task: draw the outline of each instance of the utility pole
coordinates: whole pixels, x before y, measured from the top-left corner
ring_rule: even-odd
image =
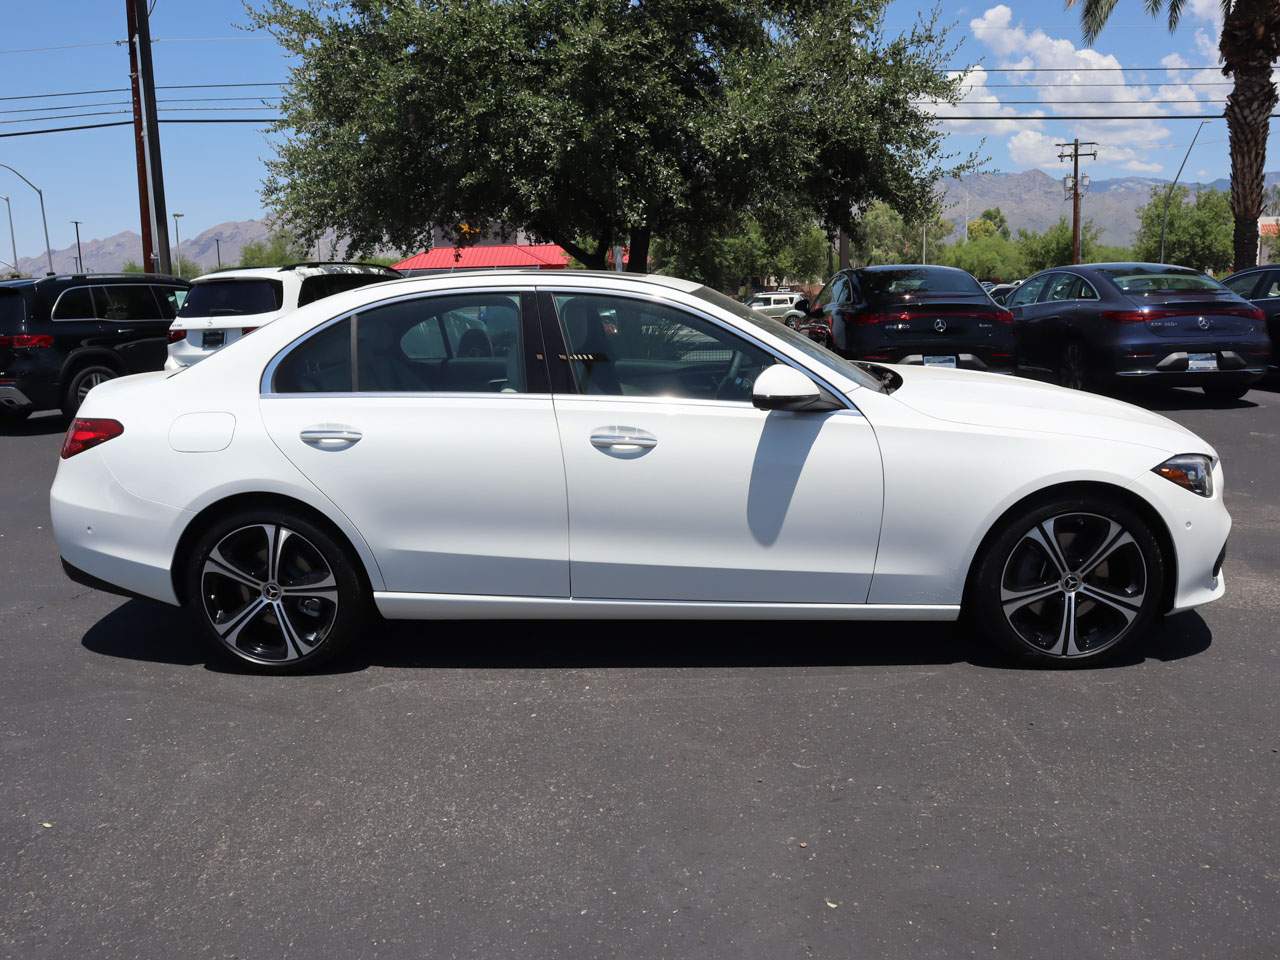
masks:
[[[1072,263],[1079,264],[1082,258],[1081,243],[1081,182],[1079,170],[1079,162],[1082,156],[1095,159],[1098,155],[1096,150],[1081,154],[1081,147],[1098,147],[1097,142],[1088,142],[1082,143],[1077,137],[1070,143],[1059,143],[1055,145],[1060,148],[1059,160],[1071,159],[1073,164],[1073,172],[1070,179],[1073,206],[1072,223]]]
[[[35,191],[38,196],[46,245],[46,252],[49,274],[54,274],[54,270],[50,245],[49,241],[43,191],[33,183],[24,175],[8,164],[0,163],[0,168],[7,169],[15,175]]]
[[[921,263],[927,265],[927,220],[922,223],[922,240]]]
[[[135,114],[135,130],[140,138],[143,167],[140,171],[140,186],[145,179],[144,221],[150,232],[151,252],[146,252],[147,236],[144,228],[144,270],[170,274],[172,269],[168,239],[167,220],[157,114],[147,0],[126,0],[128,18],[131,64],[134,68]]]
[[[15,274],[18,272],[16,246],[16,237],[14,231],[10,196],[4,196],[1,198],[5,201],[8,211],[8,216],[9,230],[11,237],[11,253],[13,260],[13,269]]]
[[[185,214],[178,212],[172,214],[174,224],[175,242],[174,250],[172,259],[173,269],[177,275],[180,275],[181,267],[179,220]]]
[[[77,220],[71,220],[75,228],[77,256],[77,272],[83,273],[84,269],[79,228],[82,222]]]
[[[840,229],[838,233],[838,253],[840,268],[845,269],[849,268],[851,264],[850,253],[850,239],[848,234],[844,229]]]
[[[1201,121],[1194,134],[1176,174],[1166,191],[1163,208],[1159,256],[1159,263],[1165,263],[1165,247],[1168,213],[1171,196],[1176,186],[1200,132],[1209,121]]]
[[[215,244],[217,269],[222,269],[222,262],[220,252],[220,238],[215,237]]]

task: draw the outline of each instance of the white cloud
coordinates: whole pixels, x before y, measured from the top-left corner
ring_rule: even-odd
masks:
[[[1028,129],[1020,132],[1011,137],[1006,145],[1012,161],[1020,167],[1050,167],[1065,165],[1058,158],[1060,149],[1057,145],[1058,139],[1035,130]]]

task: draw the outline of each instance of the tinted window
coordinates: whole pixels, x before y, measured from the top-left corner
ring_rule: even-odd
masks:
[[[981,286],[970,274],[958,269],[923,266],[897,269],[879,269],[860,272],[860,279],[863,292],[867,298],[922,293],[960,293],[971,294],[984,292]]]
[[[318,332],[293,349],[280,363],[274,376],[274,391],[282,393],[317,392],[349,392],[352,388],[352,371],[350,351],[350,320],[343,320]]]
[[[1273,299],[1280,298],[1280,273],[1274,271],[1267,274],[1266,279],[1256,294],[1256,299]]]
[[[1222,285],[1203,274],[1191,270],[1161,265],[1126,265],[1113,268],[1096,268],[1098,272],[1110,278],[1122,292],[1133,294],[1144,294],[1160,292],[1199,291],[1218,291],[1223,289]]]
[[[591,394],[647,396],[741,401],[750,399],[754,379],[775,360],[769,353],[707,321],[661,304],[619,297],[559,293],[554,300],[572,357],[571,367],[580,392]]]
[[[148,285],[137,284],[133,285],[103,285],[93,287],[97,318],[110,321],[155,320],[161,318],[160,309]]]
[[[1054,301],[1073,300],[1077,298],[1078,278],[1070,274],[1053,274],[1051,278],[1045,295],[1043,299],[1047,301]]]
[[[1008,306],[1013,307],[1026,305],[1035,302],[1046,285],[1051,275],[1045,274],[1027,280],[1016,289],[1006,302]]]
[[[64,291],[57,300],[52,311],[52,319],[57,320],[80,319],[94,319],[95,313],[92,296],[89,287],[76,287]]]
[[[359,314],[357,325],[358,374],[356,388],[359,392],[522,392],[526,389],[519,294],[467,294],[452,296],[427,297],[388,304]]]
[[[153,287],[153,292],[160,307],[162,319],[173,320],[177,314],[178,310],[182,303],[182,295],[186,292],[180,288],[168,287]]]
[[[315,301],[344,291],[358,288],[373,283],[386,281],[392,277],[376,273],[337,273],[304,277],[301,283],[298,305],[302,306]]]
[[[838,304],[843,303],[847,303],[851,301],[851,289],[847,275],[841,274],[834,279],[833,284],[832,301]]]
[[[13,329],[25,319],[26,309],[26,302],[22,294],[16,291],[0,289],[0,331],[8,331]]]
[[[1249,273],[1226,280],[1224,284],[1234,292],[1243,297],[1250,298],[1251,295],[1260,275],[1257,273]]]
[[[180,318],[206,318],[260,314],[274,312],[280,309],[283,303],[283,285],[281,281],[261,278],[243,278],[206,281],[194,284],[189,290],[178,314]]]

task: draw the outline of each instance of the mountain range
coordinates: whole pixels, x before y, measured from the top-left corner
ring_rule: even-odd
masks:
[[[972,174],[943,183],[944,218],[955,226],[949,242],[962,234],[964,220],[976,218],[984,209],[1000,206],[1012,230],[1024,229],[1042,231],[1064,216],[1070,218],[1071,206],[1061,181],[1038,169],[1015,173],[989,172]],[[1152,187],[1166,186],[1169,181],[1140,177],[1092,180],[1082,200],[1083,216],[1097,225],[1103,243],[1125,245],[1132,243],[1138,224],[1137,210],[1150,199]],[[265,220],[254,219],[219,223],[181,242],[180,255],[211,270],[216,268],[219,245],[223,265],[236,265],[245,244],[266,238],[271,230]],[[105,238],[82,241],[84,272],[117,272],[128,261],[141,262],[141,237],[136,231],[126,230]],[[53,251],[54,269],[59,273],[76,271],[76,249],[73,245]],[[18,258],[20,272],[38,277],[48,270],[44,254]],[[1202,184],[1187,184],[1193,194],[1204,189],[1228,190],[1229,181],[1225,178]],[[1268,187],[1280,182],[1280,171],[1265,174]]]

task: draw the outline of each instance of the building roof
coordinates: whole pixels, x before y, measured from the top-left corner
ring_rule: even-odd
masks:
[[[394,264],[393,268],[401,271],[515,268],[564,269],[571,258],[565,250],[556,244],[501,244],[457,248],[451,247],[437,247]]]

